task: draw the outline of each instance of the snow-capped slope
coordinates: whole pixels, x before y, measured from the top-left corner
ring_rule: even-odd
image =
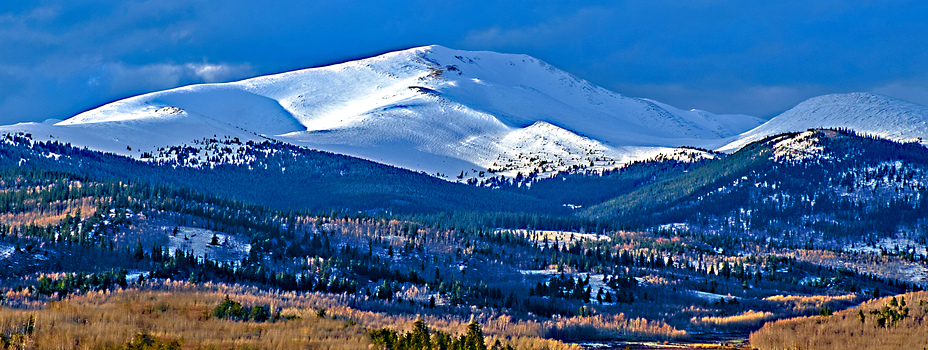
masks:
[[[846,128],[862,134],[870,134],[900,141],[916,141],[923,142],[928,139],[928,107],[880,95],[868,93],[850,93],[818,96],[805,101],[756,128],[739,135],[737,140],[721,148],[721,151],[732,152],[752,142],[766,137],[788,132],[798,132],[816,128]]]
[[[268,137],[303,146],[346,154],[433,174],[455,175],[462,171],[494,169],[510,174],[535,171],[552,172],[579,166],[588,167],[615,166],[679,146],[708,146],[760,124],[762,119],[737,115],[718,115],[696,110],[682,110],[651,100],[623,96],[594,85],[529,56],[483,52],[458,51],[438,46],[423,46],[351,62],[260,77],[230,83],[194,85],[127,98],[86,112],[56,124],[20,124],[2,127],[0,131],[30,131],[37,138],[55,138],[81,146],[138,157],[143,152],[211,136],[232,136],[247,140]]]

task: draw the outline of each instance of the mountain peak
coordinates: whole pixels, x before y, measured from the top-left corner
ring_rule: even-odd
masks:
[[[131,97],[90,110],[52,126],[34,126],[36,135],[47,135],[72,144],[137,157],[143,152],[204,138],[229,136],[247,140],[269,138],[297,145],[350,155],[428,173],[452,174],[494,168],[526,173],[540,169],[533,157],[547,157],[545,173],[574,168],[578,165],[612,167],[679,146],[705,146],[760,124],[761,120],[752,117],[715,115],[702,111],[680,109],[651,100],[629,97],[612,92],[527,55],[456,50],[437,45],[427,45],[387,53],[366,59],[218,84],[198,84]],[[589,160],[591,154],[599,154],[598,159]]]
[[[795,108],[811,105],[840,104],[850,104],[860,106],[887,105],[894,105],[915,104],[884,95],[866,92],[852,92],[850,93],[840,93],[817,96],[810,98],[798,104]]]
[[[738,140],[723,147],[721,151],[734,151],[751,142],[759,140],[765,137],[783,133],[804,131],[809,129],[828,128],[846,128],[865,134],[870,134],[899,141],[915,141],[928,140],[928,107],[877,94],[862,92],[833,94],[814,97],[802,102],[789,110],[775,117],[768,122],[739,136]]]

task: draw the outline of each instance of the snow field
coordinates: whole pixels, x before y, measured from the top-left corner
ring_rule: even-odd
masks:
[[[311,68],[228,83],[194,85],[140,95],[111,103],[56,123],[29,123],[0,127],[0,131],[29,131],[39,140],[52,139],[133,157],[165,147],[188,144],[198,139],[231,137],[259,141],[266,137],[302,146],[360,157],[452,179],[463,170],[473,177],[490,168],[505,176],[534,173],[544,176],[580,166],[589,170],[611,169],[633,161],[672,151],[676,146],[711,146],[763,122],[759,118],[682,110],[655,101],[624,96],[601,88],[529,56],[479,51],[459,51],[437,46],[424,46],[325,67]]]

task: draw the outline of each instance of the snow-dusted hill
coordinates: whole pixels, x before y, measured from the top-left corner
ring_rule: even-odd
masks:
[[[756,126],[764,120],[742,115],[715,115],[703,111],[678,109],[652,100],[627,97],[596,86],[526,55],[460,51],[437,46],[424,46],[340,64],[259,77],[231,83],[194,85],[141,95],[110,103],[57,123],[29,123],[3,127],[0,131],[28,131],[39,139],[54,138],[80,146],[137,157],[162,147],[189,143],[200,138],[231,136],[246,140],[267,137],[294,144],[355,156],[451,178],[463,172],[473,175],[489,169],[506,174],[537,172],[548,173],[571,168],[610,168],[635,159],[649,158],[678,146],[708,146]]]
[[[735,151],[749,143],[766,137],[788,132],[797,132],[815,128],[846,128],[862,134],[870,134],[900,141],[916,141],[923,142],[928,139],[928,107],[880,95],[867,93],[851,93],[818,96],[805,101],[760,126],[740,135],[737,140],[721,148],[722,151],[730,152]]]

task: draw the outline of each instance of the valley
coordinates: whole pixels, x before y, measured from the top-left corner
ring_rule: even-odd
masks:
[[[928,157],[924,139],[928,108],[879,95],[858,93],[814,97],[769,120],[680,109],[649,99],[628,97],[601,88],[529,56],[423,46],[360,60],[225,83],[194,85],[125,98],[63,120],[0,126],[0,345],[5,348],[208,349],[527,349],[782,348],[785,342],[817,344],[827,323],[830,334],[870,334],[897,324],[902,335],[921,324],[921,310],[876,306],[904,293],[913,305],[928,284]],[[880,324],[849,321],[858,309]],[[800,341],[783,327],[805,328]]]
[[[233,294],[249,308],[266,305],[279,332],[290,327],[313,327],[320,322],[344,322],[350,343],[334,344],[332,336],[308,330],[312,344],[352,348],[377,340],[366,335],[384,327],[402,334],[420,317],[434,333],[463,334],[469,320],[477,321],[490,346],[500,339],[500,347],[566,349],[598,343],[643,346],[655,341],[671,344],[740,344],[754,331],[771,321],[837,312],[873,298],[919,290],[925,286],[923,207],[925,148],[837,130],[816,130],[764,139],[730,155],[692,161],[658,158],[605,173],[569,174],[488,188],[434,180],[429,176],[272,142],[229,145],[208,141],[207,166],[172,149],[153,162],[74,148],[70,145],[35,140],[24,134],[7,135],[2,145],[3,180],[0,205],[8,219],[0,229],[5,248],[4,309],[0,310],[9,337],[42,348],[54,342],[91,342],[92,347],[116,346],[138,334],[150,334],[160,339],[182,339],[184,348],[256,343],[284,349],[294,343],[272,341],[264,330],[249,338],[227,339],[181,333],[154,319],[126,329],[116,338],[99,337],[79,322],[53,339],[40,337],[60,302],[108,305],[142,294],[171,301],[156,305],[163,313],[216,307],[215,295]],[[317,170],[324,188],[291,182],[286,191],[318,191],[332,206],[272,194],[293,170],[305,179],[321,166],[339,171]],[[266,327],[252,319],[226,320],[210,320],[211,327]],[[572,209],[557,205],[567,195],[585,198],[584,206]],[[454,193],[455,211],[444,210],[442,193]],[[413,182],[377,180],[376,174],[390,174]],[[612,188],[599,204],[584,193],[605,195],[599,188]],[[381,181],[383,185],[354,187],[360,181]],[[799,158],[791,155],[797,144],[806,149]],[[422,188],[419,197],[403,188]]]

